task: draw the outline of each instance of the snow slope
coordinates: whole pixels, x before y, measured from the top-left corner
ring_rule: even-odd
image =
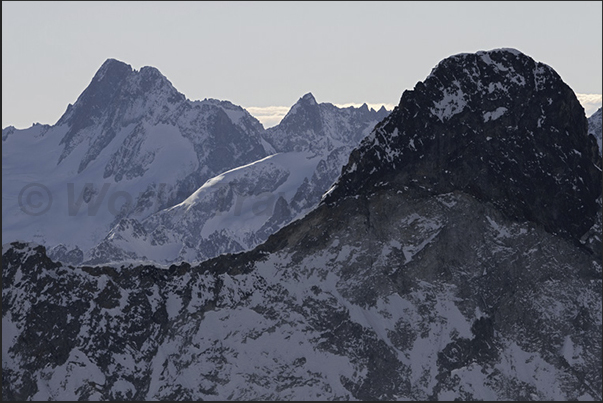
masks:
[[[153,213],[182,201],[212,176],[269,155],[261,137],[264,129],[258,121],[241,108],[225,101],[207,100],[194,102],[187,100],[154,68],[146,67],[138,71],[119,61],[110,59],[103,64],[86,89],[55,125],[36,125],[24,131],[8,127],[2,131],[2,202],[3,240],[31,240],[50,246],[62,244],[69,248],[87,249],[97,244],[121,218],[143,219]]]
[[[380,111],[369,110],[365,105],[359,108],[338,108],[328,103],[317,103],[312,94],[307,94],[299,99],[279,125],[264,132],[264,141],[279,152],[261,160],[236,168],[210,179],[180,204],[163,210],[143,220],[126,219],[118,223],[99,245],[84,253],[83,258],[87,264],[94,264],[140,260],[164,263],[185,261],[198,262],[225,253],[239,252],[256,246],[286,224],[300,217],[318,204],[321,196],[338,176],[351,151],[388,112],[384,109]]]

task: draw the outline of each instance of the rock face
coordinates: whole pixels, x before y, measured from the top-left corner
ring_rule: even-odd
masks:
[[[164,267],[138,265],[69,267],[49,260],[42,247],[23,243],[3,244],[3,395],[4,399],[263,400],[602,400],[602,251],[586,242],[601,216],[591,205],[601,203],[601,158],[593,136],[588,136],[584,111],[553,70],[512,49],[497,50],[453,56],[442,61],[425,81],[403,94],[400,105],[356,149],[339,180],[316,209],[288,225],[249,252],[223,255],[194,266],[183,264]],[[565,205],[577,223],[550,220]],[[489,102],[484,97],[491,88],[501,92]],[[573,196],[566,191],[570,184],[577,185]],[[545,88],[547,96],[540,97],[536,88]],[[517,90],[512,100],[503,94]],[[533,91],[519,92],[528,85]]]
[[[510,217],[539,223],[551,232],[578,238],[591,227],[598,208],[596,201],[601,189],[600,155],[595,141],[588,136],[584,111],[573,92],[550,67],[513,50],[502,50],[457,55],[444,60],[438,64],[424,82],[418,83],[413,91],[406,91],[392,114],[353,154],[331,197],[338,198],[356,194],[360,189],[370,193],[381,181],[400,188],[405,186],[424,189],[427,193],[438,194],[460,190],[494,205]]]
[[[599,152],[601,152],[602,146],[602,108],[599,108],[595,113],[588,118],[589,134],[591,134],[597,139],[597,143],[599,148]]]

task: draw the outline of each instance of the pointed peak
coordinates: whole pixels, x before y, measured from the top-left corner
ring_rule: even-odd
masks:
[[[109,58],[101,65],[101,69],[104,68],[111,66],[127,66],[131,68],[131,66],[130,65],[126,63],[121,61],[114,58]]]
[[[308,92],[299,99],[290,109],[283,119],[284,121],[294,115],[300,110],[316,109],[314,108],[319,106],[316,100],[311,92]]]
[[[113,58],[109,58],[103,63],[95,75],[92,81],[99,81],[103,80],[107,76],[124,76],[132,72],[132,68],[130,65]]]
[[[165,77],[157,68],[150,66],[145,66],[140,69],[140,74],[144,77],[161,77],[165,78]]]
[[[305,103],[316,104],[317,104],[317,102],[315,98],[311,92],[308,92],[308,93],[302,96],[299,101],[304,101]]]

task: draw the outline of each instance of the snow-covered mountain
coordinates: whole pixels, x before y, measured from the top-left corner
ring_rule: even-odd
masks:
[[[309,93],[299,99],[279,125],[265,131],[264,138],[276,153],[258,161],[229,171],[210,179],[182,203],[158,212],[141,221],[129,218],[119,222],[99,245],[82,255],[86,264],[95,264],[133,260],[147,260],[162,263],[178,261],[197,262],[225,253],[239,252],[256,246],[286,224],[304,214],[319,203],[322,195],[338,177],[351,151],[389,112],[383,108],[377,112],[364,105],[359,108],[339,108],[329,103],[317,103],[313,95]]]
[[[10,127],[3,130],[3,241],[26,240],[46,245],[51,258],[68,263],[102,263],[132,259],[149,259],[159,263],[180,260],[201,260],[221,253],[238,251],[255,246],[273,232],[317,204],[321,195],[337,177],[351,150],[389,112],[369,110],[365,104],[360,108],[339,108],[327,103],[318,104],[311,93],[302,97],[278,126],[267,130],[244,109],[229,102],[216,100],[188,101],[156,68],[144,67],[138,71],[117,60],[109,59],[103,64],[86,89],[54,126],[36,125],[23,131]],[[220,205],[206,204],[207,197],[221,200]],[[289,155],[260,160],[277,152]],[[238,183],[230,193],[220,190],[225,186],[232,186]],[[252,215],[241,215],[242,204]],[[181,202],[191,213],[183,215]],[[235,172],[216,178],[233,168]]]
[[[403,94],[398,107],[355,149],[337,182],[314,210],[278,231],[250,252],[222,255],[194,266],[185,263],[163,267],[139,265],[69,267],[49,260],[43,247],[25,243],[3,244],[3,399],[257,400],[602,400],[602,250],[593,226],[601,225],[601,156],[576,96],[553,69],[511,48],[451,56],[439,63],[425,80]]]
[[[117,60],[109,59],[100,68],[89,85],[54,126],[37,125],[21,131],[11,127],[2,130],[2,216],[3,240],[32,240],[51,246],[63,243],[67,251],[76,246],[82,251],[97,244],[121,218],[132,218],[141,220],[158,211],[183,201],[208,179],[229,169],[255,161],[268,155],[262,135],[265,128],[242,108],[229,102],[210,99],[195,102],[185,99],[156,68],[144,67],[137,71]]]

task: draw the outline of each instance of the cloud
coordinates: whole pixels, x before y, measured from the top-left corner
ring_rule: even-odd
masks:
[[[280,122],[289,111],[291,107],[283,106],[268,106],[266,107],[244,107],[248,112],[262,123],[265,128],[272,127],[280,123]],[[378,110],[383,106],[389,111],[393,110],[394,106],[393,104],[384,104],[367,104],[368,107],[373,109]],[[334,105],[340,108],[346,108],[352,106],[357,108],[363,105],[360,103],[347,103],[345,104],[336,104]]]
[[[291,107],[281,106],[269,106],[267,107],[247,107],[245,108],[249,113],[260,121],[266,129],[267,128],[272,127],[278,124],[287,113]]]
[[[277,126],[291,108],[287,106],[268,106],[266,107],[246,107],[245,109],[262,123],[265,128]],[[585,110],[586,116],[589,117],[601,107],[603,98],[601,94],[576,94],[579,101]],[[375,110],[379,110],[383,106],[390,111],[394,109],[395,105],[386,103],[367,103],[367,106]],[[348,103],[344,104],[333,104],[340,108],[346,108],[351,106],[357,108],[361,107],[364,104],[358,103]]]
[[[586,117],[589,117],[600,108],[602,107],[602,102],[603,98],[602,94],[576,94],[579,101],[582,105],[585,110]]]
[[[373,109],[377,111],[378,110],[383,106],[389,111],[392,111],[396,105],[392,104],[384,103],[378,103],[374,104],[370,103],[367,103],[368,108]],[[346,108],[351,106],[357,108],[361,107],[364,104],[360,103],[348,103],[344,104],[333,104],[336,106],[340,108]]]

